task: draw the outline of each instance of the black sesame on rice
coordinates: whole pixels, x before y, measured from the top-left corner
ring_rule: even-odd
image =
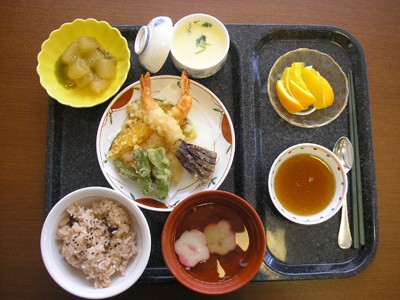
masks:
[[[108,287],[111,283],[111,276],[118,271],[123,273],[130,260],[134,258],[137,254],[136,235],[131,226],[130,216],[123,207],[112,201],[107,199],[102,199],[92,203],[90,207],[86,207],[82,206],[78,203],[73,203],[67,208],[68,220],[63,219],[60,223],[57,235],[57,239],[60,243],[60,251],[69,264],[81,270],[86,274],[88,278],[94,278],[94,286],[98,288]],[[100,262],[109,261],[109,269],[105,271],[99,267]],[[127,226],[131,229],[126,232],[115,234],[118,229]],[[74,226],[70,226],[72,217],[73,216]],[[126,245],[121,248],[117,245]]]

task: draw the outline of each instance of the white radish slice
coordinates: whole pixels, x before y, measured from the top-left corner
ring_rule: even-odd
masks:
[[[84,53],[88,53],[93,51],[99,47],[99,44],[98,44],[96,39],[94,38],[89,37],[85,36],[80,36],[78,42],[80,50]]]
[[[94,69],[97,76],[104,79],[111,79],[115,77],[116,73],[116,66],[114,61],[104,58],[99,58],[94,64]]]
[[[96,77],[89,85],[90,89],[95,93],[99,93],[107,88],[109,84],[109,81],[105,79],[97,78]]]
[[[78,80],[79,79],[90,72],[90,67],[88,63],[85,59],[79,58],[77,58],[70,63],[68,70],[68,77],[74,80]]]
[[[75,59],[80,56],[79,44],[76,42],[74,42],[70,44],[63,53],[61,58],[63,63],[68,65],[69,64]]]

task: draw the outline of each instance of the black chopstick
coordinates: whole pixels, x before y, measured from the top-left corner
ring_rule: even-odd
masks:
[[[350,170],[351,178],[351,191],[352,207],[353,239],[353,247],[357,249],[360,247],[359,238],[358,215],[357,195],[356,174],[355,167]],[[349,93],[348,97],[349,113],[349,127],[350,131],[349,136],[350,140],[353,145],[353,148],[355,148],[354,142],[356,138],[354,132],[354,113],[353,109],[354,95],[354,90],[352,74],[350,71],[349,76]],[[355,154],[356,157],[356,153]]]
[[[359,149],[358,136],[357,115],[356,110],[354,88],[354,82],[352,72],[349,72],[349,105],[350,139],[354,147],[355,165],[351,172],[352,190],[353,230],[353,237],[354,235],[353,244],[353,248],[359,248],[359,246],[365,244],[364,219],[363,213],[362,192],[361,180],[360,161]]]

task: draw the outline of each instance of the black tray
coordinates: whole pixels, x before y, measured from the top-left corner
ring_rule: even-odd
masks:
[[[253,281],[313,279],[348,277],[359,273],[369,265],[375,256],[378,244],[377,198],[376,190],[371,119],[365,58],[361,47],[354,37],[340,28],[323,26],[265,25],[227,25],[231,40],[231,46],[226,64],[215,76],[197,81],[213,91],[225,105],[232,119],[236,134],[236,152],[232,168],[220,189],[235,193],[247,200],[257,211],[264,222],[267,235],[267,250],[263,265]],[[348,117],[348,108],[332,123],[316,129],[306,129],[294,126],[279,117],[269,102],[267,91],[267,78],[271,67],[278,57],[289,51],[301,47],[313,48],[331,55],[346,73],[353,72],[358,123],[365,221],[366,244],[358,249],[341,250],[337,245],[337,235],[339,226],[340,214],[319,225],[306,226],[288,222],[274,207],[269,196],[267,184],[268,173],[274,159],[286,148],[299,142],[313,142],[332,148],[336,140],[343,135],[349,136]],[[46,215],[59,199],[77,189],[88,186],[109,186],[102,174],[97,161],[95,143],[98,125],[109,101],[96,107],[76,109],[62,105],[50,98],[49,103],[45,209]],[[170,282],[175,280],[164,263],[161,253],[161,236],[163,225],[169,214],[143,210],[149,224],[152,236],[152,249],[149,263],[140,280],[147,283]],[[140,26],[117,26],[128,41],[131,52],[131,69],[124,87],[136,81],[144,73],[133,50],[134,40]],[[158,74],[180,75],[169,58]]]

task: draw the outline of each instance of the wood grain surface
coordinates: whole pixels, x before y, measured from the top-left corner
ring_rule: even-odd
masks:
[[[162,0],[130,1],[126,0],[100,1],[59,1],[41,0],[35,1],[1,0],[0,5],[1,50],[0,79],[0,238],[0,294],[2,299],[73,299],[74,297],[63,290],[49,276],[42,262],[39,244],[41,228],[44,220],[44,203],[48,96],[40,84],[36,72],[37,58],[42,42],[63,23],[79,18],[93,17],[116,25],[145,24],[154,17],[160,15],[170,16],[174,22],[189,13],[202,12],[212,14],[225,23],[278,24],[318,24],[339,26],[353,34],[363,47],[367,61],[370,98],[371,104],[378,202],[380,241],[376,257],[367,269],[354,277],[344,279],[253,283],[232,294],[218,298],[228,299],[400,299],[400,245],[399,190],[400,109],[400,86],[399,82],[400,74],[400,5],[398,0],[323,0],[285,0],[277,1],[257,0],[190,1]],[[120,299],[203,299],[207,297],[194,294],[178,283],[170,284],[138,284],[116,298]]]

